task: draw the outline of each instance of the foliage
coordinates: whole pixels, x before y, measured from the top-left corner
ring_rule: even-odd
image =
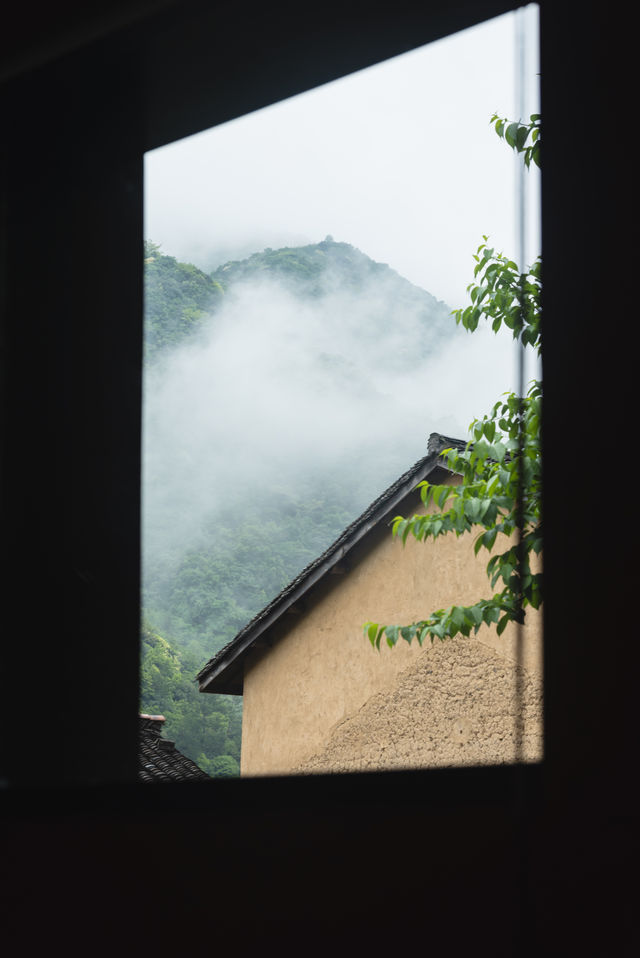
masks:
[[[448,309],[445,304],[400,276],[386,264],[375,261],[350,244],[334,241],[329,234],[322,242],[298,247],[287,247],[275,250],[269,248],[253,254],[245,260],[228,262],[212,273],[212,278],[229,291],[236,284],[246,280],[267,279],[275,282],[304,301],[317,300],[327,295],[340,294],[354,297],[360,307],[366,306],[370,316],[369,323],[377,316],[380,323],[392,326],[396,314],[411,311],[422,318],[431,349],[435,336],[448,332]],[[362,336],[367,336],[368,329],[363,327],[360,331]]]
[[[422,543],[454,532],[457,537],[478,529],[473,549],[476,555],[484,548],[491,553],[498,542],[507,546],[489,559],[486,572],[492,588],[502,586],[492,596],[469,605],[457,605],[435,611],[425,619],[406,625],[383,625],[369,621],[363,627],[373,646],[379,649],[383,636],[390,648],[401,638],[411,643],[414,638],[419,642],[476,634],[482,625],[497,624],[497,633],[501,635],[509,621],[523,622],[526,607],[539,608],[542,600],[542,574],[535,559],[542,551],[540,427],[541,423],[542,383],[534,381],[525,397],[507,393],[482,420],[474,420],[470,427],[472,437],[464,450],[444,449],[443,459],[451,473],[462,478],[459,485],[419,483],[420,494],[427,513],[394,518],[392,531],[405,544],[410,535]],[[483,318],[490,322],[494,333],[504,324],[523,345],[541,351],[541,258],[521,274],[515,262],[489,248],[486,235],[475,256],[474,278],[479,281],[468,286],[471,306],[453,311],[456,322],[472,333]],[[532,115],[528,126],[499,119],[496,115],[492,118],[497,134],[524,156],[527,168],[532,158],[539,166],[539,115]]]
[[[212,777],[217,778],[239,777],[240,770],[238,761],[229,755],[218,756],[212,759],[208,759],[203,755],[198,757],[197,764]]]
[[[207,316],[216,310],[223,297],[223,287],[192,264],[178,262],[174,257],[163,254],[159,245],[147,240],[144,245],[145,351],[147,362],[156,360],[162,353],[178,345],[201,328]]]
[[[211,276],[226,287],[242,280],[265,276],[276,279],[305,296],[316,297],[326,292],[325,279],[330,269],[333,278],[338,277],[341,284],[357,289],[362,287],[372,275],[390,269],[385,264],[377,263],[348,243],[337,243],[328,235],[323,242],[296,247],[286,247],[276,250],[268,248],[241,261],[231,261],[218,268]]]
[[[531,114],[529,124],[523,124],[519,122],[513,122],[494,114],[490,121],[498,135],[506,141],[508,145],[518,153],[522,153],[525,165],[528,169],[532,160],[538,167],[542,166],[540,157],[541,151],[541,114]]]
[[[178,749],[211,775],[239,773],[241,706],[236,697],[201,695],[195,682],[195,673],[201,664],[186,651],[179,652],[145,622],[141,630],[141,711],[150,714],[161,714],[165,716],[168,736],[175,741]]]
[[[541,342],[540,331],[541,309],[541,257],[537,258],[527,271],[521,274],[516,263],[486,245],[489,237],[485,236],[474,257],[476,264],[473,277],[480,275],[480,283],[467,286],[471,301],[471,306],[453,311],[456,322],[471,332],[475,331],[481,318],[490,319],[493,332],[497,332],[503,324],[512,330],[514,339],[519,339],[523,346],[532,345],[540,353]]]
[[[402,278],[386,264],[376,262],[348,243],[338,243],[328,236],[322,242],[299,247],[287,247],[276,250],[268,248],[240,261],[230,261],[220,266],[209,275],[190,263],[181,262],[163,253],[160,245],[148,240],[144,242],[145,362],[151,364],[202,330],[208,318],[216,315],[229,291],[242,282],[266,279],[276,282],[302,299],[313,300],[335,291],[360,295],[374,279],[386,285],[385,302],[380,304],[380,315],[392,322],[394,309],[412,309],[421,315],[431,338],[446,328],[448,311],[446,305]]]

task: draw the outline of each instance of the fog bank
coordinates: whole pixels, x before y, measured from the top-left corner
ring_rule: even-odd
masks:
[[[148,555],[158,550],[178,556],[199,534],[204,523],[219,510],[238,509],[244,497],[265,495],[275,488],[295,493],[298,484],[308,489],[336,476],[358,490],[360,510],[426,452],[428,435],[435,431],[465,439],[470,420],[487,413],[501,392],[514,387],[515,349],[511,337],[480,329],[472,335],[459,328],[442,303],[429,324],[415,303],[387,310],[388,291],[374,278],[364,291],[349,292],[328,281],[323,295],[307,299],[280,282],[251,280],[234,287],[217,313],[209,319],[198,339],[174,350],[145,376],[143,475],[144,550]]]

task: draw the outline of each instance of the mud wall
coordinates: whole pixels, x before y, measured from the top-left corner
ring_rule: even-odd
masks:
[[[485,571],[488,553],[474,557],[471,536],[449,537],[423,544],[409,539],[405,547],[385,528],[375,530],[350,558],[350,567],[341,575],[327,575],[303,609],[285,617],[269,638],[271,645],[252,652],[245,671],[241,772],[245,775],[352,769],[498,763],[541,758],[542,714],[542,648],[539,613],[528,612],[518,654],[517,627],[510,624],[501,637],[484,625],[475,638],[460,638],[422,648],[402,641],[393,649],[374,650],[362,632],[363,623],[369,619],[383,623],[408,623],[448,604],[472,602],[491,593]]]

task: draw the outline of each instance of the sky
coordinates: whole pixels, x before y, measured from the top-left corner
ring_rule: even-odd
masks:
[[[232,258],[242,258],[264,248],[320,242],[328,235],[354,246],[454,308],[467,304],[466,287],[473,278],[473,254],[486,233],[494,247],[517,259],[516,179],[522,163],[490,127],[493,112],[515,119],[537,112],[536,6],[526,8],[528,52],[523,68],[528,95],[522,115],[516,103],[516,14],[510,14],[158,150],[145,156],[145,236],[171,255],[209,271]],[[237,488],[239,476],[295,477],[295,470],[338,470],[341,452],[357,448],[383,471],[372,477],[371,500],[424,454],[431,431],[465,439],[470,420],[489,411],[501,393],[516,386],[516,350],[510,334],[495,336],[485,327],[470,335],[454,328],[449,344],[416,365],[410,376],[391,375],[387,357],[413,336],[415,317],[407,316],[379,344],[365,341],[375,289],[355,301],[331,297],[305,308],[287,290],[253,286],[237,290],[213,320],[204,341],[183,347],[145,381],[143,500],[146,542],[181,541]],[[527,263],[539,253],[538,173],[527,173]],[[319,382],[321,354],[330,356],[330,369],[351,369],[351,376]],[[393,440],[397,450],[392,464],[387,455]]]
[[[518,119],[515,97],[515,14],[511,13],[145,155],[145,237],[161,245],[165,252],[209,270],[223,262],[264,248],[318,242],[326,236],[352,244],[377,261],[383,262],[454,308],[464,304],[473,264],[472,255],[486,233],[495,247],[515,257],[515,157],[489,126],[492,113]],[[537,7],[532,4],[523,11],[527,25],[527,114],[537,111]],[[531,207],[529,260],[538,253],[535,220],[538,183],[535,171],[528,177]]]

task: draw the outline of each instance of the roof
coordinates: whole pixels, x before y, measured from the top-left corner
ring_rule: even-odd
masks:
[[[180,753],[173,742],[161,737],[162,726],[165,721],[164,716],[140,714],[139,719],[139,755],[138,776],[139,780],[146,783],[196,781],[211,781],[210,777],[192,761]]]
[[[432,433],[429,438],[427,455],[417,462],[384,492],[317,558],[312,562],[242,629],[228,644],[209,660],[197,676],[200,692],[243,694],[244,658],[287,611],[291,610],[321,581],[333,571],[337,571],[340,563],[352,549],[396,510],[400,502],[415,490],[417,483],[445,469],[441,457],[443,450],[453,447],[463,451],[466,447],[466,441]]]

